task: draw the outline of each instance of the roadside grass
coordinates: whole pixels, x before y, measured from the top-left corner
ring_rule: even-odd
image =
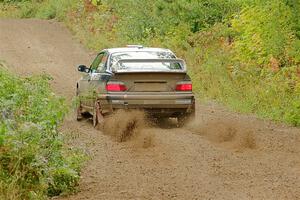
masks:
[[[297,66],[293,66],[285,67],[277,71],[267,68],[259,68],[249,65],[242,64],[238,60],[232,59],[237,55],[232,45],[227,41],[230,30],[224,31],[229,28],[217,24],[208,31],[200,33],[192,38],[195,46],[182,53],[182,55],[187,61],[189,65],[190,74],[193,80],[193,85],[196,92],[202,99],[212,99],[221,104],[225,105],[234,111],[245,113],[254,113],[258,116],[265,119],[271,119],[278,122],[284,122],[296,126],[300,126],[300,92],[299,69]],[[204,50],[202,47],[206,47]]]
[[[82,1],[64,0],[45,0],[41,1],[35,0],[31,1],[15,0],[4,0],[2,3],[0,0],[0,17],[9,18],[31,18],[52,19],[63,20],[69,10],[74,8],[75,6],[81,2]]]
[[[18,77],[8,72],[4,64],[0,61],[0,165],[0,199],[14,200],[17,199],[45,199],[49,196],[54,196],[74,192],[78,184],[81,165],[84,159],[84,155],[80,150],[69,147],[64,143],[64,137],[58,130],[59,123],[62,121],[68,109],[64,102],[64,99],[55,96],[50,89],[48,81],[49,77],[45,75],[23,78]]]

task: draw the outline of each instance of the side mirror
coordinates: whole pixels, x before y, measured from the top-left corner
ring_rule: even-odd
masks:
[[[90,69],[84,65],[79,65],[78,67],[78,71],[81,72],[83,72],[88,73]]]

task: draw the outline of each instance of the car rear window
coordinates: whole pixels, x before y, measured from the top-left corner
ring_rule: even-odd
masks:
[[[170,62],[168,61],[158,62],[144,61],[146,62],[140,61],[138,62],[129,62],[131,63],[123,62],[118,62],[115,67],[115,70],[120,72],[121,71],[150,71],[148,72],[155,71],[175,71],[182,70],[183,68],[180,62]]]
[[[182,70],[183,68],[182,64],[178,62],[140,62],[142,61],[136,62],[129,62],[131,63],[123,62],[119,62],[120,60],[129,59],[173,59],[177,57],[173,54],[174,53],[161,51],[162,52],[142,51],[129,51],[131,52],[127,52],[113,53],[111,57],[110,65],[113,71],[165,71]]]

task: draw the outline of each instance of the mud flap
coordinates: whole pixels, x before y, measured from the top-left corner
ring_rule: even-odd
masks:
[[[100,99],[98,100],[100,105],[101,105],[101,110],[102,114],[106,114],[113,113],[113,106],[111,100],[105,99]]]
[[[93,126],[95,127],[99,124],[101,124],[104,120],[104,116],[103,118],[101,106],[99,101],[96,101],[94,106],[93,119]]]
[[[76,112],[76,117],[77,121],[78,121],[82,120],[83,116],[82,115],[82,110],[81,103],[79,103],[79,104],[76,111],[77,113]]]

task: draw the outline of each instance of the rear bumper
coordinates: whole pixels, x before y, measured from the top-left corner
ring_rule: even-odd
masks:
[[[99,96],[99,98],[103,99],[126,100],[141,100],[160,99],[164,100],[167,99],[187,99],[194,98],[194,97],[193,93],[167,93],[157,94],[153,93],[141,94],[135,93],[129,94],[125,93],[119,93],[115,92],[117,93],[110,93],[103,95]]]
[[[141,94],[133,93],[135,94],[113,93],[109,93],[107,94],[101,95],[97,98],[100,100],[103,111],[109,112],[115,109],[143,109],[151,113],[160,114],[173,115],[175,114],[190,113],[194,112],[195,106],[195,101],[193,93],[163,93],[159,94],[155,93]]]

